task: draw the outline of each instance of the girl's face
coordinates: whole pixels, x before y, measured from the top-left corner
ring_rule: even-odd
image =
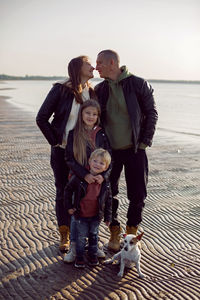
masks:
[[[97,108],[90,106],[85,108],[84,108],[82,112],[82,118],[84,123],[88,129],[92,129],[95,125],[98,119],[98,113]]]

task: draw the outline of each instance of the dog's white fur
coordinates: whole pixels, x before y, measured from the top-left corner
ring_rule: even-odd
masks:
[[[109,264],[117,260],[120,262],[120,270],[118,274],[119,277],[123,277],[125,267],[132,267],[132,264],[135,263],[138,274],[140,278],[144,278],[145,277],[142,273],[140,269],[140,262],[141,256],[140,245],[140,241],[143,235],[143,231],[142,233],[136,236],[132,234],[124,235],[124,245],[121,251],[114,255],[112,258],[105,261],[105,264]]]

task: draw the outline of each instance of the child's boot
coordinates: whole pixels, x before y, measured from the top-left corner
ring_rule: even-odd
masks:
[[[75,242],[71,242],[70,244],[70,248],[68,252],[64,257],[64,262],[69,263],[71,263],[75,261],[76,255],[76,244]]]

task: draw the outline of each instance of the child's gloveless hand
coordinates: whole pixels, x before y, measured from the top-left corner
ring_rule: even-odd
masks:
[[[71,208],[73,209],[68,209],[68,213],[71,215],[73,215],[76,210],[76,208]]]
[[[95,180],[98,184],[102,184],[103,180],[104,182],[104,177],[101,175],[97,175],[95,176]]]
[[[105,221],[105,223],[109,228],[110,222],[109,221]]]

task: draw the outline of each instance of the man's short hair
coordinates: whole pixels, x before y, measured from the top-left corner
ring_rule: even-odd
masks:
[[[106,168],[108,168],[111,162],[111,156],[108,151],[102,148],[98,148],[96,149],[91,153],[90,158],[91,159],[93,159],[95,157],[100,156],[105,163],[106,164]]]
[[[106,50],[102,50],[101,53],[100,51],[98,55],[102,55],[107,59],[113,59],[116,63],[117,61],[118,66],[120,64],[120,60],[119,56],[117,52],[113,50],[108,49]]]

